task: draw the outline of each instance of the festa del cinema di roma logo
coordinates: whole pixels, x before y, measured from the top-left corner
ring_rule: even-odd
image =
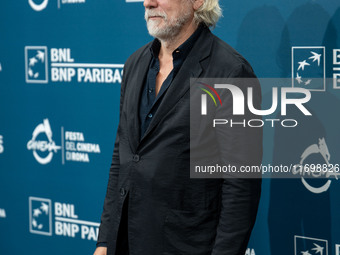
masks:
[[[54,227],[54,234],[58,236],[70,237],[71,238],[79,237],[82,239],[97,241],[97,238],[100,224],[95,222],[80,220],[78,215],[76,214],[75,205],[66,203],[56,202],[52,203],[51,199],[35,197],[29,197],[29,229],[30,233],[40,235],[53,236],[53,225]],[[54,213],[54,219],[52,218]]]
[[[47,7],[48,3],[49,0],[45,0],[41,1],[37,0],[36,1],[41,3],[37,3],[33,0],[28,0],[28,2],[32,9],[36,11],[41,11]]]
[[[81,83],[101,83],[112,84],[121,83],[124,64],[112,64],[90,63],[76,63],[75,59],[71,56],[71,48],[50,48],[49,51],[47,46],[25,46],[25,77],[26,83],[49,83],[49,81],[53,83],[62,82],[68,83],[72,82]]]
[[[45,164],[50,163],[53,157],[54,153],[58,153],[56,152],[61,149],[61,146],[57,146],[56,144],[52,138],[53,135],[50,124],[48,119],[44,119],[43,123],[39,124],[34,130],[32,135],[32,139],[27,143],[27,149],[33,151],[33,155],[36,160],[41,164]],[[47,138],[47,142],[46,140],[38,140],[38,136],[40,135],[44,135],[44,133]],[[46,154],[44,155],[39,155],[41,154]]]
[[[215,89],[226,89],[230,91],[233,99],[233,115],[245,115],[245,97],[243,91],[237,86],[230,84],[215,84],[212,86],[199,81],[200,86],[198,88],[204,92],[201,96],[201,115],[204,116],[208,114],[208,109],[207,96],[208,94],[214,103],[215,107],[223,106],[221,98]],[[309,102],[311,98],[311,94],[309,90],[302,88],[283,87],[281,90],[281,115],[286,117],[288,104],[294,105],[306,116],[310,116],[312,115],[303,104]],[[213,119],[213,127],[220,125],[228,125],[232,127],[236,126],[251,127],[255,128],[262,127],[268,122],[274,128],[276,121],[280,123],[282,127],[295,127],[298,125],[298,121],[294,119],[285,119],[281,120],[279,119],[259,118],[257,119],[244,119],[242,123],[240,120],[234,121],[231,119]],[[268,109],[260,110],[255,108],[253,102],[253,88],[249,87],[247,90],[247,105],[250,112],[259,116],[264,116],[273,114],[278,107],[278,88],[274,87],[272,89],[272,106]],[[288,93],[304,95],[299,98],[289,98]]]
[[[27,145],[27,149],[32,151],[33,155],[37,162],[43,165],[50,163],[52,160],[54,155],[60,151],[61,151],[62,164],[65,164],[65,161],[69,161],[89,163],[90,161],[90,154],[100,154],[101,152],[99,144],[86,142],[84,133],[76,131],[64,131],[64,127],[61,127],[61,146],[57,145],[53,139],[53,135],[51,126],[49,121],[47,118],[43,120],[43,123],[37,125],[32,134],[32,138],[28,141]]]
[[[319,144],[313,144],[307,147],[303,152],[300,158],[299,164],[294,165],[292,172],[295,175],[301,175],[301,180],[306,189],[313,193],[318,194],[325,192],[329,189],[332,181],[331,178],[334,177],[334,179],[338,180],[338,176],[340,175],[339,170],[339,164],[330,164],[330,154],[326,143],[325,138],[319,138]],[[316,164],[320,169],[315,169],[315,165],[311,165],[307,169],[307,165],[304,164],[305,160],[313,154],[320,154],[324,160],[323,164]],[[325,179],[325,183],[318,187],[314,187],[306,180],[305,176],[317,178],[321,178]]]
[[[3,138],[2,134],[1,136],[0,134],[0,153],[1,155],[4,151]]]
[[[33,10],[38,12],[44,10],[47,6],[49,2],[49,0],[28,0],[29,5],[30,5]],[[63,4],[78,4],[85,3],[86,0],[57,0],[58,8],[59,9],[62,3]]]

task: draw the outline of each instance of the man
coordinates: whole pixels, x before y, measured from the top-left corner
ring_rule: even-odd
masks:
[[[249,64],[235,50],[212,34],[208,27],[215,25],[221,15],[221,11],[217,0],[144,0],[145,16],[149,33],[156,39],[134,53],[125,64],[121,91],[120,118],[111,165],[109,179],[95,255],[113,254],[148,255],[172,254],[177,255],[201,255],[216,254],[237,255],[244,254],[255,220],[260,194],[260,180],[231,178],[223,179],[200,179],[190,178],[190,97],[190,77],[222,77],[226,78],[255,77]],[[235,151],[222,158],[224,162],[231,161],[240,164],[260,163],[262,155],[262,129],[256,131],[229,134],[230,144],[225,145]],[[260,100],[259,94],[255,102],[259,108]]]

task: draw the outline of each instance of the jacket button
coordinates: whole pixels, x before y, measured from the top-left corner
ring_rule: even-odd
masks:
[[[120,188],[120,195],[123,196],[126,194],[126,190],[124,188]]]
[[[133,156],[133,160],[134,162],[138,162],[140,159],[139,154],[138,156],[137,154]]]

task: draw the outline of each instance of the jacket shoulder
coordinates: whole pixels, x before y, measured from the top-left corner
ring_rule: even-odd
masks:
[[[148,43],[137,50],[132,54],[130,56],[126,61],[124,67],[125,65],[125,69],[129,69],[135,65],[136,65],[139,59],[147,52],[150,47],[152,43],[153,42],[150,42]]]
[[[213,35],[214,39],[213,40],[213,48],[211,58],[212,64],[220,69],[223,69],[224,73],[227,77],[234,76],[238,76],[238,74],[243,76],[254,77],[255,75],[253,70],[251,66],[247,60],[238,52],[232,47],[217,36]]]

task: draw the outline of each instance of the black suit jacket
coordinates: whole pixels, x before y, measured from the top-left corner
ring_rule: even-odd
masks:
[[[190,178],[190,142],[190,114],[189,109],[190,77],[255,77],[251,68],[247,61],[228,45],[214,35],[206,27],[201,34],[166,93],[144,136],[140,137],[138,110],[142,86],[145,80],[151,58],[149,49],[150,43],[137,51],[128,59],[125,65],[121,91],[120,120],[118,128],[99,234],[98,242],[108,242],[108,254],[125,254],[121,251],[115,252],[117,236],[124,202],[128,198],[128,230],[130,255],[186,254],[195,255],[221,254],[232,255],[244,254],[255,220],[260,194],[261,181],[253,179],[196,179]],[[224,158],[222,163],[226,163],[230,160],[242,164],[261,162],[262,152],[262,129],[229,136],[230,144],[224,145],[230,148],[235,146],[234,154]],[[260,103],[260,95],[258,95],[257,107]],[[246,145],[239,149],[240,145]]]

